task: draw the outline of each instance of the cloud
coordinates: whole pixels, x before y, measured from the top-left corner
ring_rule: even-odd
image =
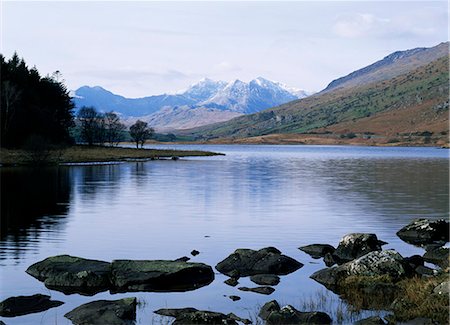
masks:
[[[223,61],[213,66],[212,69],[214,73],[221,73],[232,72],[241,71],[242,69],[241,67],[228,61]]]
[[[338,16],[333,26],[333,32],[337,35],[344,38],[356,38],[365,36],[369,34],[378,33],[376,32],[384,29],[386,25],[390,24],[390,20],[385,18],[379,18],[374,15],[366,13],[355,13],[351,14],[347,14]]]

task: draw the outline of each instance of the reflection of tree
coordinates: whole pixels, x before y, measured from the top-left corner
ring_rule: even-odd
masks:
[[[87,166],[73,167],[74,179],[77,184],[77,192],[80,196],[82,201],[95,201],[98,196],[104,195],[110,198],[112,204],[114,196],[120,188],[119,184],[123,176],[122,164],[108,164],[106,165],[91,165]]]
[[[40,233],[45,229],[52,229],[52,231],[60,227],[67,213],[70,196],[70,177],[68,168],[48,168],[42,169],[20,168],[3,168],[0,170],[1,180],[1,211],[0,240],[10,242],[10,245],[16,247],[18,253],[22,250],[30,238],[34,238],[39,237]]]

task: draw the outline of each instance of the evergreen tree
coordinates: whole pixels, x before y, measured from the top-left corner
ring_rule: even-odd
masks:
[[[0,143],[2,147],[19,147],[24,145],[28,139],[37,136],[41,137],[52,144],[66,144],[72,142],[68,131],[73,124],[73,111],[74,105],[64,84],[56,78],[48,77],[41,77],[36,67],[29,69],[23,60],[15,53],[8,62],[0,53],[1,85],[1,108],[0,112],[1,128],[1,136]]]

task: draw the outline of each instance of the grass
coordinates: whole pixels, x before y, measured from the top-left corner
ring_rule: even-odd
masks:
[[[38,152],[32,151],[4,149],[0,149],[0,164],[4,166],[27,165],[49,164],[70,163],[114,162],[116,161],[143,160],[162,159],[176,157],[207,156],[223,155],[218,153],[202,151],[167,150],[141,149],[114,147],[109,147],[95,146],[91,147],[85,146],[74,146],[63,149],[43,150]]]
[[[393,305],[395,320],[400,321],[404,321],[421,317],[429,318],[442,324],[449,324],[449,296],[446,294],[433,294],[433,289],[441,283],[448,280],[448,273],[437,277],[423,278],[416,277],[404,280],[398,283],[402,291],[402,296],[395,301]]]

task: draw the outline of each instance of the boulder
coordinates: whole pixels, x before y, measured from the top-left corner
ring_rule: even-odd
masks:
[[[268,295],[272,294],[275,290],[274,288],[266,286],[263,286],[259,287],[252,288],[244,287],[239,287],[238,289],[242,291],[248,291],[257,293],[262,294]]]
[[[135,324],[136,314],[136,298],[124,298],[126,299],[114,300],[101,300],[88,303],[82,305],[65,314],[64,316],[72,321],[73,324],[80,325],[90,324],[91,325],[101,324],[116,325],[128,325]]]
[[[86,295],[92,295],[102,291],[106,291],[110,286],[109,276],[111,264],[107,262],[87,259],[65,255],[61,255],[47,258],[30,266],[25,272],[41,281],[43,281],[46,287],[69,294],[72,293],[78,293]]]
[[[328,253],[332,254],[333,252],[334,254],[335,249],[333,246],[326,244],[312,244],[310,245],[303,246],[298,248],[312,257],[317,259],[323,257]]]
[[[248,320],[240,318],[233,314],[226,315],[222,313],[209,311],[201,311],[194,308],[181,308],[179,309],[160,309],[153,312],[164,316],[175,317],[175,321],[171,324],[229,324],[238,325],[237,320],[246,324],[252,323]]]
[[[386,275],[392,278],[394,281],[399,280],[409,275],[411,271],[408,265],[400,254],[392,250],[388,250],[384,251],[375,251],[367,254],[354,260],[338,266],[320,270],[311,275],[311,278],[332,290],[340,286],[341,282],[346,278],[350,276],[357,276],[374,277]]]
[[[238,249],[232,254],[215,266],[218,271],[231,277],[249,276],[259,274],[268,274],[285,275],[293,272],[302,267],[303,264],[287,256],[281,254],[281,253],[278,249],[271,247],[267,247],[257,251],[250,249]]]
[[[264,304],[259,312],[258,316],[262,319],[265,320],[267,319],[271,312],[278,311],[281,309],[281,308],[276,300],[272,300]]]
[[[420,266],[424,266],[424,260],[422,256],[418,255],[413,255],[409,257],[405,257],[404,260],[406,262],[414,269]]]
[[[442,268],[447,268],[449,265],[449,248],[447,247],[439,247],[431,250],[425,251],[427,252],[423,255],[423,259],[427,262],[429,262],[439,266]]]
[[[293,306],[288,305],[283,307],[277,311],[273,311],[267,316],[266,320],[266,324],[270,325],[273,324],[321,324],[319,325],[327,324],[331,324],[332,320],[328,314],[321,312],[301,312],[295,309]]]
[[[450,291],[450,281],[446,280],[448,281],[443,282],[434,288],[433,293],[439,295],[444,295],[448,296]]]
[[[41,312],[60,305],[64,304],[63,302],[50,300],[50,296],[46,295],[38,294],[30,296],[20,296],[12,297],[8,298],[0,303],[0,316],[5,317],[14,317],[28,314]]]
[[[333,258],[338,264],[342,264],[350,261],[365,255],[370,252],[375,251],[381,251],[381,246],[387,243],[378,240],[376,234],[356,233],[352,233],[346,235],[342,238],[333,254]]]
[[[180,262],[186,262],[190,260],[190,258],[186,256],[182,256],[184,257],[181,257],[175,260],[175,261]]]
[[[194,250],[191,251],[191,255],[194,256],[196,256],[200,254],[200,252],[199,251],[194,249]]]
[[[421,245],[430,244],[434,242],[441,241],[445,243],[449,241],[449,224],[448,220],[444,219],[435,220],[423,219],[415,219],[410,223],[397,232],[397,234],[400,238],[406,242],[416,245]]]
[[[214,280],[214,274],[211,267],[202,263],[195,263],[165,260],[114,260],[111,265],[111,282],[115,292],[144,291],[158,291],[162,292],[185,291],[194,290],[209,284]]]
[[[362,319],[354,323],[354,325],[382,325],[386,324],[382,318],[378,316],[374,316],[363,319]]]
[[[433,276],[437,274],[437,271],[433,269],[426,266],[422,266],[420,265],[414,269],[415,273],[422,276]]]
[[[280,277],[276,275],[270,274],[257,274],[259,275],[254,275],[250,277],[250,280],[256,284],[261,285],[275,285],[279,284],[280,280]]]
[[[236,301],[241,300],[241,297],[234,295],[232,295],[228,297],[233,301]]]

